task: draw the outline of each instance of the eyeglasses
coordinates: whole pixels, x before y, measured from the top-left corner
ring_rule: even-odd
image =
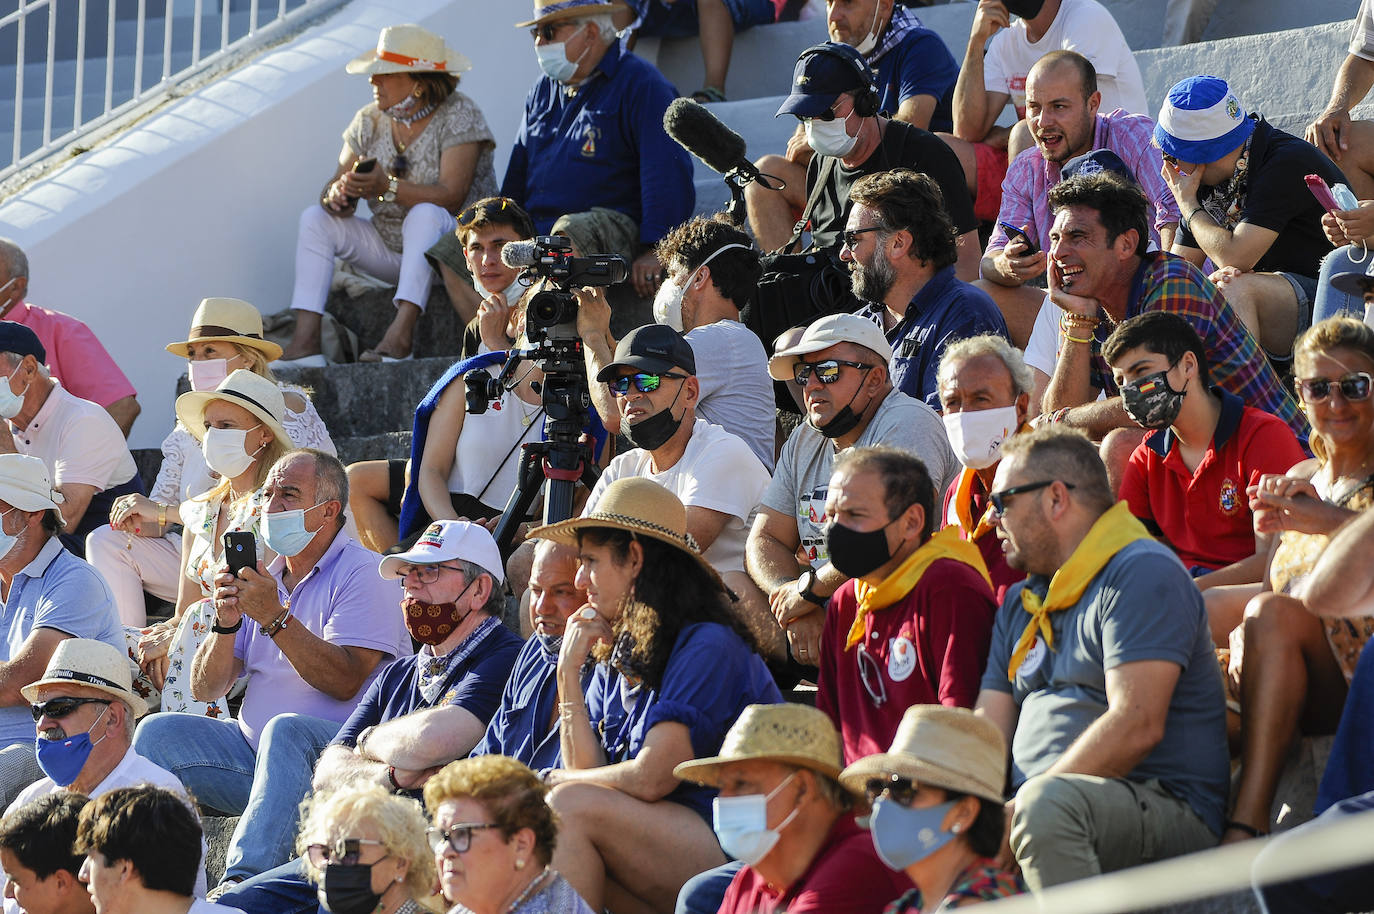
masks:
[[[1304,400],[1315,403],[1326,399],[1330,396],[1332,385],[1338,385],[1342,396],[1348,401],[1362,401],[1370,397],[1372,376],[1365,372],[1357,372],[1343,377],[1338,380],[1323,378],[1296,379],[1295,384]]]
[[[324,843],[314,843],[306,846],[306,857],[315,869],[321,869],[330,863],[349,867],[358,864],[362,845],[383,846],[381,841],[356,838],[347,838],[336,841],[332,846]]]
[[[56,697],[40,704],[32,704],[30,709],[33,720],[37,722],[44,717],[55,720],[64,718],[72,713],[80,706],[90,704],[110,705],[113,701],[104,699],[75,697]]]
[[[399,576],[403,579],[413,575],[418,578],[419,582],[426,585],[435,583],[438,579],[440,568],[462,573],[463,569],[458,567],[440,564],[431,565],[406,565],[401,567]]]
[[[426,835],[432,850],[435,854],[441,853],[442,849],[445,844],[456,853],[462,854],[468,851],[471,845],[472,833],[477,830],[499,828],[497,823],[461,823],[454,825],[447,829],[431,827],[426,830]]]
[[[912,780],[895,774],[884,778],[877,778],[869,779],[865,784],[865,794],[871,806],[879,797],[886,796],[901,806],[909,808],[915,799],[918,787]]]
[[[547,42],[552,42],[560,30],[566,27],[580,24],[574,21],[565,21],[534,26],[529,29],[529,33],[532,39],[537,40],[541,38]]]
[[[515,201],[507,197],[497,197],[497,198],[479,201],[470,205],[459,214],[456,221],[458,228],[465,228],[480,217],[489,216],[494,213],[504,212],[508,207],[515,205]]]
[[[852,250],[856,248],[858,244],[860,235],[870,232],[882,231],[884,226],[878,225],[868,227],[850,230],[845,230],[841,235],[843,242],[843,247],[847,247]]]
[[[1007,500],[1017,495],[1032,492],[1049,486],[1060,480],[1051,479],[1007,488],[997,492],[990,493],[988,497],[992,505],[994,514],[998,517],[1004,516],[1007,505]],[[1064,486],[1071,490],[1076,487],[1073,483],[1063,482]]]
[[[845,360],[829,359],[818,362],[797,362],[794,368],[794,383],[798,386],[805,386],[813,373],[821,384],[827,385],[835,383],[839,379],[841,366],[846,366],[865,371],[874,368],[874,365]]]
[[[632,375],[616,378],[608,382],[612,393],[616,396],[627,396],[632,381],[636,390],[642,393],[648,393],[657,390],[664,379],[684,379],[688,376],[674,373],[637,373]]]
[[[882,667],[879,661],[860,644],[856,653],[856,661],[862,685],[872,701],[875,707],[879,707],[886,702],[887,698],[883,677]]]

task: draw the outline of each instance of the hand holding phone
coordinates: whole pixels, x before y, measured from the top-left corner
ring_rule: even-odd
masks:
[[[232,531],[224,534],[224,557],[230,574],[236,577],[243,568],[257,568],[257,552],[254,534],[248,531]]]
[[[1020,241],[1026,246],[1019,256],[1031,256],[1039,252],[1039,248],[1023,229],[1004,221],[999,221],[999,224],[1007,235],[1010,242]]]
[[[1304,179],[1310,191],[1324,209],[1329,213],[1343,209],[1333,194],[1332,190],[1320,176],[1315,174],[1307,174]]]

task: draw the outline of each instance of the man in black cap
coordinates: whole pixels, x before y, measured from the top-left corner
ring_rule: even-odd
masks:
[[[839,251],[850,207],[849,190],[855,181],[864,175],[904,166],[928,174],[941,188],[945,208],[960,235],[956,276],[965,281],[976,279],[978,259],[977,224],[963,172],[954,153],[932,133],[879,115],[879,99],[873,75],[863,57],[853,48],[832,41],[803,50],[795,67],[792,91],[776,115],[792,114],[800,120],[815,156],[808,167],[805,188],[791,184],[779,193],[756,182],[745,189],[750,225],[763,251],[781,248],[792,233],[795,212],[802,209],[811,222],[812,248]]]

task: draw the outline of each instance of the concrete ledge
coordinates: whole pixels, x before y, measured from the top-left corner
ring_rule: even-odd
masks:
[[[314,404],[325,421],[336,444],[354,438],[410,430],[416,405],[433,384],[454,361],[452,356],[411,359],[400,363],[358,363],[317,368],[284,369],[277,373],[280,378],[302,385],[311,391]]]

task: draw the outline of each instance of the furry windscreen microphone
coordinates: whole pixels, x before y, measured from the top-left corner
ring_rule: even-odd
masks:
[[[532,266],[539,262],[539,242],[531,241],[506,242],[501,251],[501,259],[504,265],[513,268],[520,268]]]
[[[663,119],[664,128],[668,135],[713,170],[724,174],[742,165],[752,171],[752,165],[746,157],[746,144],[744,139],[698,103],[688,98],[677,98],[667,107]]]

